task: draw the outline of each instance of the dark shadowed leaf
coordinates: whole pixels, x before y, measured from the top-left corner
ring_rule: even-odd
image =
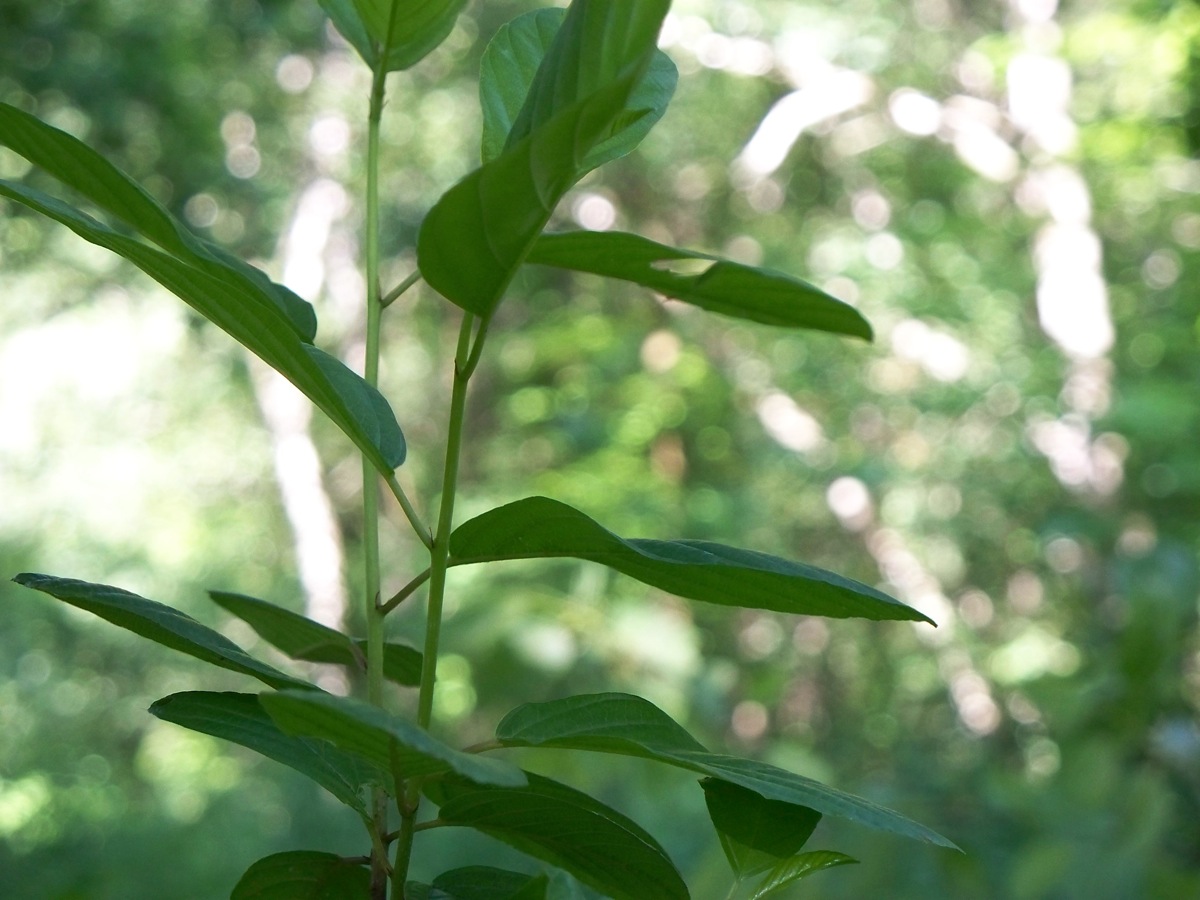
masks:
[[[260,701],[270,716],[285,733],[325,739],[346,752],[356,754],[384,771],[397,771],[404,777],[418,777],[453,772],[483,784],[520,785],[525,783],[525,777],[519,769],[503,761],[461,752],[441,742],[411,722],[367,703],[349,698],[295,691],[259,694]],[[309,702],[311,698],[320,698],[317,703]]]
[[[266,601],[235,593],[212,591],[209,596],[221,607],[249,624],[261,638],[292,658],[312,662],[346,665],[362,670],[365,666],[366,641],[353,641],[342,633]],[[402,644],[389,643],[385,645],[384,674],[386,678],[400,684],[411,686],[420,683],[421,655],[416,649]]]
[[[559,234],[545,234],[538,238],[527,257],[527,262],[596,274],[632,282],[713,312],[770,325],[817,330],[871,339],[872,331],[864,317],[854,308],[803,281],[777,272],[727,261],[704,254],[677,249],[628,233],[582,231]],[[671,269],[681,263],[700,261],[704,270],[688,274]]]
[[[701,781],[710,818],[718,833],[722,847],[738,879],[763,871],[798,853],[811,835],[821,818],[820,813],[802,806],[766,799],[754,792],[730,783],[708,778]]]
[[[227,638],[176,609],[115,587],[32,573],[21,573],[13,579],[16,583],[48,594],[146,638],[219,667],[249,675],[275,688],[305,688],[304,693],[318,692],[315,687],[253,658]]]
[[[482,159],[486,163],[499,156],[509,143],[509,136],[525,102],[536,73],[565,16],[565,9],[547,8],[527,13],[502,26],[488,45],[481,64],[480,94],[483,117]],[[644,138],[665,112],[677,83],[678,73],[670,58],[656,50],[645,74],[633,89],[623,113],[614,120],[610,136],[590,151],[583,162],[586,171],[629,152]]]
[[[769,764],[706,751],[672,719],[648,701],[628,694],[607,693],[577,696],[544,703],[525,704],[510,712],[497,727],[496,738],[502,745],[512,747],[549,747],[605,752],[656,760],[735,784],[765,798],[812,809],[820,813],[848,819],[873,828],[956,849],[954,844],[930,829],[888,809]]]
[[[531,875],[483,866],[471,866],[448,871],[436,877],[432,885],[433,889],[443,891],[447,897],[453,900],[545,900],[548,881],[545,875]]]
[[[338,361],[314,347],[315,319],[309,306],[284,287],[271,283],[261,272],[196,237],[158,205],[143,189],[80,141],[12,107],[0,103],[0,142],[81,194],[114,219],[141,235],[127,235],[54,197],[25,185],[0,179],[0,194],[63,224],[84,239],[124,257],[289,379],[347,434],[380,471],[391,471],[405,460],[405,441],[392,411],[380,393]]]
[[[771,871],[755,889],[749,900],[760,900],[803,878],[822,870],[838,866],[858,863],[856,859],[834,851],[811,851],[782,861]]]
[[[157,700],[150,708],[151,713],[161,719],[244,746],[299,772],[326,789],[338,799],[365,817],[370,815],[362,794],[365,786],[372,784],[390,784],[389,772],[373,766],[357,756],[342,752],[326,741],[284,734],[262,708],[257,695],[232,693],[182,692]]]
[[[314,851],[291,851],[272,855],[256,861],[244,874],[232,891],[230,900],[370,900],[370,872],[360,860],[342,858],[333,854]]]
[[[534,496],[491,510],[461,525],[451,536],[452,566],[502,559],[569,557],[598,562],[652,586],[685,598],[724,605],[774,610],[780,612],[841,618],[858,617],[876,620],[932,621],[921,613],[867,585],[818,568],[761,553],[704,541],[625,539],[611,533],[578,510],[548,498]]]
[[[529,855],[559,867],[614,900],[687,900],[689,893],[677,870],[657,842],[634,822],[587,795],[541,776],[527,774],[528,786],[510,788],[485,787],[452,777],[428,784],[426,791],[440,808],[438,819],[446,823],[471,827],[504,842]]]
[[[608,139],[656,51],[657,34],[668,7],[668,0],[575,0],[546,55],[511,132],[507,150],[448,190],[424,219],[418,239],[419,266],[426,281],[448,299],[474,315],[489,317],[562,195],[587,171],[586,159],[596,146]]]

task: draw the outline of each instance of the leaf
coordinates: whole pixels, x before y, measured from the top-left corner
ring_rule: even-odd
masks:
[[[449,777],[426,785],[425,791],[440,808],[439,821],[474,828],[536,858],[565,869],[581,881],[615,900],[686,900],[690,896],[681,877],[658,843],[634,822],[583,793],[543,777],[527,773],[527,787],[485,787]]]
[[[359,447],[377,469],[388,473],[404,462],[407,445],[391,410],[379,392],[339,362],[310,344],[316,326],[310,307],[285,288],[271,283],[264,274],[189,233],[130,179],[81,142],[12,107],[0,103],[0,141],[86,197],[115,218],[159,245],[160,249],[122,233],[62,201],[25,185],[0,179],[0,194],[63,224],[88,241],[124,257],[230,335],[301,389]]]
[[[442,891],[453,900],[545,900],[548,880],[544,874],[535,876],[483,866],[471,866],[445,872],[435,878],[431,887]]]
[[[338,857],[334,854],[315,851],[291,851],[267,856],[257,861],[246,871],[231,893],[231,900],[370,900],[370,872],[360,861]]]
[[[354,4],[371,37],[383,51],[387,71],[403,70],[413,66],[444,41],[451,31],[460,13],[466,4],[466,0],[354,0]]]
[[[413,66],[439,45],[451,32],[459,14],[466,5],[466,0],[318,0],[337,29],[355,49],[373,71],[383,59],[386,71],[402,70]],[[395,22],[391,22],[393,5],[395,9]]]
[[[48,594],[146,638],[216,666],[251,676],[274,688],[302,688],[304,693],[319,692],[316,687],[298,678],[291,676],[253,658],[230,640],[178,610],[115,587],[33,573],[21,573],[13,579],[16,583]]]
[[[576,696],[554,701],[521,705],[507,715],[497,727],[496,738],[505,747],[546,747],[596,751],[650,759],[697,772],[744,788],[768,799],[813,809],[822,814],[840,817],[880,830],[955,849],[955,845],[937,833],[893,811],[766,763],[708,752],[667,715],[644,699],[618,692]]]
[[[453,186],[432,208],[422,224],[418,239],[418,262],[425,281],[462,309],[486,319],[491,315],[521,262],[562,196],[586,171],[586,159],[596,146],[611,137],[613,127],[653,57],[658,30],[670,3],[664,0],[575,0],[545,57],[511,133],[507,150]]]
[[[771,871],[757,887],[749,900],[760,900],[795,882],[816,872],[841,865],[855,864],[859,861],[842,853],[832,851],[811,851],[782,861]]]
[[[525,102],[536,74],[565,17],[565,9],[547,8],[527,13],[502,26],[488,44],[481,64],[480,95],[483,119],[482,158],[485,163],[499,156],[509,143],[509,136]],[[669,56],[656,50],[645,74],[633,89],[623,113],[614,120],[611,136],[596,146],[583,161],[586,171],[629,152],[640,142],[663,115],[676,87],[678,73]]]
[[[325,741],[286,735],[261,707],[258,697],[252,694],[202,692],[196,691],[172,694],[151,704],[150,713],[161,719],[244,746],[299,772],[327,790],[340,801],[366,817],[370,815],[361,790],[369,784],[390,784],[389,772],[366,763],[359,757],[344,753]]]
[[[451,565],[461,565],[504,559],[572,557],[597,562],[664,591],[689,599],[724,605],[839,618],[860,617],[875,620],[909,620],[932,622],[926,616],[869,586],[822,569],[764,554],[705,541],[624,539],[607,530],[581,512],[565,504],[543,497],[531,497],[491,510],[459,526],[450,537]]]
[[[712,312],[770,325],[817,330],[871,339],[873,330],[859,311],[804,281],[777,272],[727,261],[705,254],[668,247],[637,235],[617,232],[576,232],[541,235],[528,253],[527,262],[600,275],[632,282]],[[700,272],[688,273],[671,270],[681,261],[710,261]]]
[[[193,234],[135,182],[77,138],[44,123],[32,115],[5,103],[0,103],[0,146],[6,146],[67,186],[78,192],[102,210],[179,259],[233,285],[240,291],[273,304],[301,340],[312,342],[316,332],[316,316],[311,306],[285,287],[273,283],[260,271]]]
[[[286,691],[259,695],[260,703],[284,733],[326,739],[344,751],[357,755],[386,771],[395,771],[404,777],[421,777],[454,772],[480,784],[523,785],[526,778],[519,769],[504,761],[461,752],[437,740],[427,732],[408,721],[369,704],[349,698],[307,692]]]
[[[805,807],[765,798],[754,792],[730,783],[706,777],[701,782],[709,815],[717,831],[724,851],[738,880],[770,868],[782,859],[794,856],[804,845],[821,819],[820,813]]]
[[[366,641],[353,641],[343,633],[266,601],[235,593],[213,591],[208,595],[221,607],[249,624],[260,637],[290,657],[311,662],[337,664],[363,669],[365,665]],[[419,684],[422,653],[404,644],[386,643],[384,650],[384,676],[390,680],[408,686]]]

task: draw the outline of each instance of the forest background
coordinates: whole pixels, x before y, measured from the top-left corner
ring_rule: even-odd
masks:
[[[1073,2],[677,0],[662,42],[685,76],[670,114],[637,152],[584,180],[560,209],[561,225],[625,230],[795,273],[861,308],[877,329],[870,347],[702,317],[599,280],[580,282],[567,306],[563,282],[534,270],[522,275],[473,394],[464,493],[481,508],[537,492],[580,506],[621,534],[712,538],[804,560],[875,583],[938,620],[938,630],[685,606],[581,563],[547,568],[540,586],[458,577],[439,676],[437,726],[468,743],[517,701],[613,687],[646,696],[706,738],[875,799],[932,826],[964,847],[965,856],[826,821],[814,841],[865,861],[803,883],[807,898],[1108,898],[1200,896],[1200,5],[1192,0]],[[357,458],[230,342],[118,260],[9,205],[0,211],[0,573],[49,570],[119,585],[177,605],[252,647],[253,634],[213,613],[203,590],[216,586],[281,602],[329,621],[345,604],[341,559],[357,557]],[[361,278],[356,269],[366,72],[308,1],[220,0],[198,4],[8,0],[0,8],[0,97],[86,139],[203,232],[264,266],[318,306],[328,346],[353,364],[362,355]],[[153,698],[201,686],[200,668],[6,582],[0,588],[0,882],[7,898],[121,898],[222,897],[251,860],[276,850],[354,842],[355,822],[283,768],[146,715]],[[386,265],[406,274],[421,213],[478,158],[479,111],[471,84],[485,40],[528,2],[472,3],[449,41],[413,72],[396,76],[384,127],[385,217],[402,239]],[[632,763],[563,772],[661,835],[700,898],[725,888],[724,859],[687,782]],[[438,445],[456,322],[418,290],[389,319],[382,381],[413,444]]]

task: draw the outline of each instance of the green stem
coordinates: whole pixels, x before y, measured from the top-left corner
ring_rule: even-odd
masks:
[[[386,72],[381,65],[374,73],[370,98],[368,130],[366,225],[367,329],[364,379],[372,386],[378,385],[381,304],[380,287],[380,241],[379,164],[380,129],[386,84]],[[372,704],[383,707],[384,614],[379,610],[381,583],[379,537],[379,502],[378,477],[373,465],[363,457],[364,563],[364,612],[367,629],[367,700]],[[372,810],[376,837],[371,858],[371,890],[373,900],[383,900],[387,893],[388,869],[387,849],[381,838],[387,831],[387,792],[376,785],[372,790]]]
[[[383,296],[381,300],[381,307],[386,308],[394,302],[421,279],[420,271],[416,270],[407,277],[396,287]]]
[[[441,500],[436,533],[431,551],[430,580],[422,674],[418,704],[418,725],[427,729],[431,722],[442,614],[449,557],[449,546],[465,415],[465,399],[471,372],[470,362],[473,355],[477,361],[478,353],[472,353],[471,344],[474,316],[465,315],[461,326],[455,363]]]
[[[424,523],[399,483],[394,473],[388,473],[385,477],[388,485],[403,510],[405,515],[417,536],[428,549],[432,550],[433,540],[432,533]]]
[[[423,579],[428,573],[429,591],[418,708],[418,725],[427,730],[431,722],[447,571],[449,564],[449,540],[451,532],[464,425],[467,387],[480,353],[486,330],[481,326],[473,345],[471,339],[475,321],[473,316],[466,315],[461,326],[455,362],[441,500],[436,530],[430,550],[430,569],[417,578]],[[403,796],[397,799],[402,822],[397,837],[393,875],[393,896],[402,897],[395,886],[402,885],[406,877],[415,833],[423,828],[416,821],[420,800],[420,787],[416,779],[410,779],[405,786]],[[402,600],[391,599],[383,608],[389,609]]]

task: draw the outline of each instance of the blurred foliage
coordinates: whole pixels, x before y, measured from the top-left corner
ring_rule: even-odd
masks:
[[[1200,6],[1193,1],[1011,4],[679,0],[664,42],[684,74],[675,106],[639,152],[588,178],[562,207],[560,225],[616,226],[795,273],[860,306],[877,329],[874,346],[731,324],[608,283],[528,269],[499,313],[471,402],[462,517],[536,491],[578,506],[623,535],[712,538],[801,559],[881,585],[939,620],[938,630],[685,606],[588,565],[515,563],[485,583],[469,569],[455,571],[438,708],[442,728],[474,741],[516,702],[611,686],[647,696],[704,736],[866,795],[932,825],[966,849],[962,857],[825,822],[813,840],[865,861],[804,883],[804,897],[1115,898],[1200,896],[1200,301]],[[47,571],[118,584],[181,607],[253,645],[202,598],[206,586],[302,605],[293,553],[246,361],[226,340],[116,260],[8,206],[0,209],[0,572]],[[317,306],[325,345],[353,360],[361,342],[355,251],[366,74],[327,28],[315,3],[221,0],[200,4],[9,0],[0,7],[0,96],[88,140],[214,239],[277,269],[284,234],[313,183],[334,190]],[[152,699],[215,679],[115,630],[6,585],[0,605],[0,881],[8,898],[220,897],[250,861],[272,850],[331,845],[359,853],[355,822],[278,767],[148,717]],[[533,4],[495,0],[474,6],[446,45],[396,81],[385,122],[390,274],[404,277],[422,212],[478,157],[479,114],[471,80],[485,41],[501,22]],[[438,456],[455,319],[435,297],[418,292],[387,313],[384,382],[415,451],[404,472],[428,508],[435,489],[424,461]],[[1096,354],[1065,354],[1040,325],[1037,296],[1046,223],[1066,221],[1045,182],[1076,172],[1085,204],[1070,222],[1095,231],[1116,341]],[[607,763],[568,773],[663,837],[698,897],[723,896],[730,879],[689,780],[635,763]],[[1055,143],[1019,114],[1016,71],[1029,55],[1067,63],[1067,137]],[[347,444],[316,422],[333,500],[352,511],[358,468]],[[413,550],[396,537],[384,553],[400,586]],[[465,837],[430,837],[425,875]],[[749,152],[776,112],[775,161]],[[800,128],[805,94],[836,104]],[[351,561],[358,521],[343,521]]]

